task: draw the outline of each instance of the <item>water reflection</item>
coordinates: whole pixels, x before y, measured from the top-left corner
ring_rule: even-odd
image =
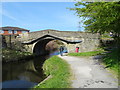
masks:
[[[11,81],[7,81],[3,82],[2,87],[2,88],[31,88],[35,86],[36,85],[38,84],[36,83],[35,83],[23,80],[9,80]],[[4,90],[5,89],[3,89],[3,90]],[[27,89],[25,89],[25,90],[26,90]],[[28,89],[28,90],[29,90],[30,89]]]
[[[36,84],[42,81],[45,77],[43,73],[42,68],[41,68],[44,62],[47,58],[50,58],[47,56],[41,56],[37,57],[34,59],[27,61],[27,60],[19,62],[15,62],[3,64],[2,69],[2,77],[3,75],[2,79],[3,83],[2,84],[3,88],[21,88],[19,87],[24,88],[28,88],[32,87]],[[26,85],[23,85],[24,84]]]
[[[64,49],[62,52],[58,51],[56,51],[50,54],[50,56],[59,55],[60,53],[65,54],[63,53],[68,53],[67,49]]]

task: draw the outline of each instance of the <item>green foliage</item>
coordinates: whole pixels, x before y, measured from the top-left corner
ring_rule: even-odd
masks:
[[[101,50],[99,51],[92,51],[88,52],[76,53],[70,53],[67,55],[74,56],[94,56],[102,53],[103,52],[105,51]]]
[[[62,42],[59,40],[55,40],[55,42],[59,45],[64,45],[63,42]]]
[[[102,40],[112,40],[115,39],[108,34],[109,33],[105,34],[107,33],[101,35],[101,37]]]
[[[76,6],[75,8],[71,8],[71,10],[75,10],[77,14],[79,17],[83,17],[85,19],[83,20],[85,25],[86,25],[85,28],[88,32],[89,31],[95,33],[100,33],[102,34],[108,32],[113,32],[114,34],[115,35],[120,38],[120,29],[119,31],[120,25],[120,1],[118,2],[78,2],[74,5]],[[82,8],[79,7],[82,6]]]
[[[6,49],[2,49],[2,58],[3,62],[16,61],[17,59],[17,61],[23,58],[31,56],[32,54],[28,52],[24,52],[13,50],[14,49],[4,48]]]
[[[106,65],[106,67],[108,67],[112,69],[118,73],[118,71],[120,67],[120,63],[119,59],[120,53],[119,49],[115,49],[113,50],[109,53],[107,53],[103,60],[103,61]]]
[[[69,66],[65,61],[60,58],[56,56],[51,57],[50,59],[46,60],[43,66],[44,73],[48,76],[50,75],[53,77],[51,78],[50,78],[42,83],[41,83],[34,87],[37,88],[69,88],[70,86],[70,80],[69,82],[70,78],[70,75],[71,77]]]

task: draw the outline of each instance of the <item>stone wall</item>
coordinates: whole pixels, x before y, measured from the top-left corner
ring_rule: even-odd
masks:
[[[8,35],[4,36],[4,40],[2,40],[6,42],[3,42],[4,46],[6,45],[8,47],[15,49],[24,51],[33,52],[33,49],[35,45],[35,43],[32,45],[24,45],[20,43],[27,42],[28,42],[39,38],[47,34],[61,38],[66,40],[75,41],[80,40],[83,42],[76,44],[70,44],[64,43],[68,50],[68,52],[75,52],[75,48],[77,47],[81,48],[79,50],[79,52],[83,52],[92,51],[96,49],[100,44],[100,36],[99,34],[95,34],[83,32],[78,32],[68,31],[64,31],[48,30],[44,30],[42,31],[32,32],[28,34],[29,33],[20,34],[20,36],[12,35],[13,36]]]
[[[84,32],[79,32],[69,31],[65,31],[49,30],[42,30],[44,31],[30,32],[29,34],[25,33],[26,34],[20,34],[20,36],[19,40],[23,42],[28,42],[39,38],[43,36],[48,34],[54,36],[61,38],[66,40],[75,41],[81,40],[82,42],[83,43],[75,44],[67,44],[65,45],[68,49],[69,52],[75,52],[75,48],[78,47],[80,47],[79,51],[80,49],[80,53],[81,52],[93,51],[94,50],[99,46],[100,42],[100,35],[95,33],[95,34]]]
[[[17,37],[17,35],[3,35],[2,38],[2,47],[5,48],[10,48],[16,50],[20,50],[21,52],[24,48],[24,44],[23,46],[21,40],[20,41]]]
[[[47,34],[59,37],[66,37],[71,39],[72,37],[75,38],[79,38],[77,39],[81,38],[85,38],[94,39],[99,38],[99,34],[94,34],[85,32],[81,32],[67,31],[63,31],[49,30],[44,30],[42,31],[32,32],[27,35],[28,34],[23,34],[21,35],[25,37],[23,38],[28,37],[29,37],[29,40],[37,39],[39,37],[43,36]],[[28,40],[28,39],[27,38],[27,40]]]

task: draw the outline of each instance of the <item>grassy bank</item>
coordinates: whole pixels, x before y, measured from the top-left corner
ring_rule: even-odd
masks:
[[[105,51],[101,50],[99,51],[92,51],[88,52],[76,53],[70,53],[67,55],[74,56],[93,56],[98,55],[104,52]]]
[[[47,80],[41,83],[34,87],[37,88],[69,88],[70,86],[70,78],[69,77],[71,76],[69,66],[65,61],[60,58],[56,56],[51,57],[50,59],[46,60],[43,66],[43,69],[46,76],[50,76],[51,74],[52,78],[50,78]]]

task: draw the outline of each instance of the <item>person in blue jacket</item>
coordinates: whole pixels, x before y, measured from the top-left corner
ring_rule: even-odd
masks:
[[[62,45],[59,50],[60,50],[60,55],[63,56],[63,52],[64,48]]]

